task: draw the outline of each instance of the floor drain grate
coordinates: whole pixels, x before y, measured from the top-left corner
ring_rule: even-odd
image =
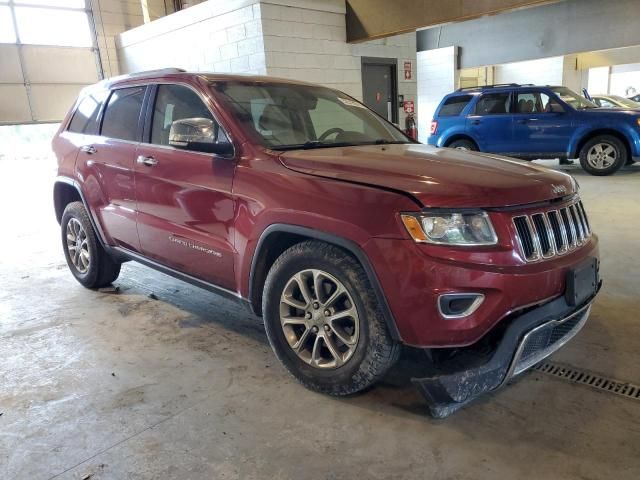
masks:
[[[559,364],[548,362],[544,362],[537,365],[534,369],[540,372],[547,374],[575,383],[586,385],[597,389],[603,391],[619,395],[635,400],[640,400],[640,386],[607,378],[597,374],[590,372]]]

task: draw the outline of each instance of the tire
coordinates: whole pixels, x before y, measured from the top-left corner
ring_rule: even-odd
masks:
[[[587,141],[580,151],[579,155],[580,163],[583,169],[592,175],[599,176],[603,176],[610,175],[614,173],[627,163],[628,155],[627,150],[623,142],[616,137],[609,135],[599,135]]]
[[[94,231],[88,214],[82,202],[72,202],[66,206],[61,221],[61,235],[64,253],[69,269],[79,283],[88,288],[99,288],[109,285],[119,276],[121,265],[110,257],[100,244]],[[75,253],[79,248],[81,253],[76,257]],[[76,238],[80,239],[75,243]]]
[[[368,278],[360,264],[352,257],[339,248],[320,241],[305,241],[289,248],[274,263],[267,276],[264,289],[263,306],[265,329],[273,351],[285,368],[304,386],[315,391],[336,396],[350,395],[365,389],[381,378],[399,357],[400,345],[393,340],[388,330],[381,310]],[[319,310],[314,310],[310,301],[307,315],[315,315],[304,325],[297,324],[284,326],[281,320],[281,313],[286,317],[304,316],[306,311],[281,302],[286,297],[291,301],[303,304],[300,286],[293,278],[299,274],[299,278],[307,283],[311,297],[322,301]],[[326,315],[349,311],[353,312],[355,306],[355,317],[345,316],[335,322],[327,319]],[[340,283],[345,291],[331,303],[334,280]],[[328,347],[328,340],[345,361],[340,362]],[[315,279],[320,279],[319,298],[315,292]],[[302,345],[300,355],[294,351],[293,345]],[[316,342],[323,348],[318,348],[318,358],[314,359]],[[297,344],[303,337],[307,331],[305,342]],[[331,323],[332,327],[322,326],[322,322]],[[353,346],[346,345],[349,341],[353,342]],[[313,328],[319,329],[314,334]],[[315,322],[315,327],[309,326]]]
[[[465,139],[460,139],[452,142],[447,146],[450,148],[471,151],[477,151],[479,150],[477,146],[473,141]]]

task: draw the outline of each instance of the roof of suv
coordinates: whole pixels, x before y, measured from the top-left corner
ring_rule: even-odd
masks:
[[[121,83],[127,83],[133,80],[150,80],[152,79],[191,76],[197,76],[205,78],[208,81],[251,81],[303,85],[315,85],[312,83],[288,79],[266,76],[242,74],[224,74],[212,72],[192,72],[177,68],[165,68],[163,69],[151,70],[122,75],[106,79],[98,84],[103,88],[108,88]]]
[[[451,94],[471,93],[475,93],[496,90],[510,90],[520,88],[556,88],[556,86],[548,85],[522,84],[512,83],[508,83],[504,84],[496,84],[483,86],[467,87],[460,88]]]

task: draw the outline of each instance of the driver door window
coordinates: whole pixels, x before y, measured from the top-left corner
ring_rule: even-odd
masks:
[[[344,104],[343,106],[329,99],[319,98],[314,109],[309,110],[309,119],[317,140],[326,141],[349,142],[368,141],[381,137],[385,134],[383,125],[364,121],[362,117],[358,115],[359,110],[366,108],[353,100],[340,98],[336,99]],[[336,128],[337,124],[341,128]]]
[[[171,141],[172,125],[174,129],[174,137],[179,127],[174,122],[185,121],[189,124],[201,124],[206,121],[211,125],[210,133],[211,137],[211,143],[228,143],[229,141],[224,132],[219,126],[208,109],[197,94],[189,88],[181,85],[158,85],[158,89],[154,107],[151,131],[151,144],[170,146],[183,149],[178,142]],[[194,146],[187,148],[194,151],[206,151]]]

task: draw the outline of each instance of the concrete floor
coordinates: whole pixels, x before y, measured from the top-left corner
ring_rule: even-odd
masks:
[[[119,294],[84,290],[66,270],[51,201],[52,161],[6,160],[0,162],[0,208],[2,223],[0,273],[0,478],[5,479],[165,479],[406,478],[468,479],[638,479],[640,475],[640,403],[532,372],[499,393],[490,395],[443,421],[433,421],[402,373],[412,365],[409,357],[376,389],[350,399],[334,399],[306,391],[287,375],[271,353],[260,321],[230,302],[135,264],[126,264],[118,282]],[[640,165],[606,178],[591,177],[575,167],[565,167],[578,178],[594,230],[601,236],[604,286],[586,328],[553,360],[640,384],[640,308],[639,199]]]

